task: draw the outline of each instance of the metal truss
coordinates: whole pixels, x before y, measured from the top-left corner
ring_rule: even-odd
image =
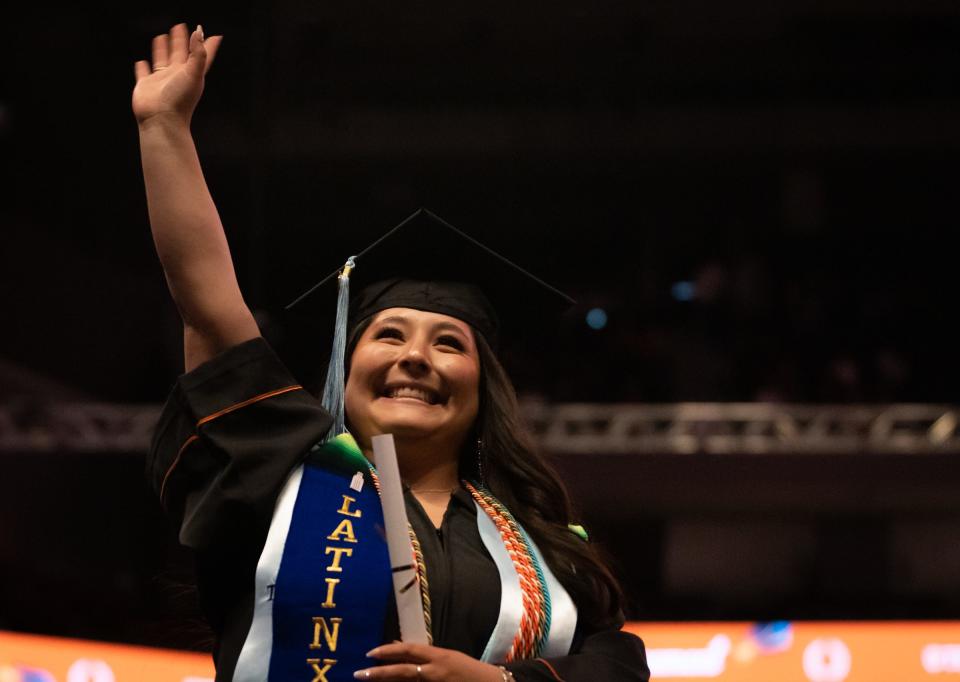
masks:
[[[527,414],[543,448],[548,452],[560,454],[696,454],[911,454],[960,453],[960,436],[957,429],[960,407],[924,404],[845,405],[811,405],[756,403],[677,403],[673,404],[593,404],[527,405]]]
[[[960,406],[923,404],[850,405],[807,405],[756,403],[587,404],[523,403],[524,412],[542,449],[553,454],[931,454],[960,453]],[[145,452],[161,408],[156,405],[125,405],[86,403],[48,404],[0,404],[0,452],[13,453],[45,452]]]
[[[0,452],[16,453],[39,452],[145,452],[162,408],[158,405],[135,405],[92,403],[19,403],[0,405]]]

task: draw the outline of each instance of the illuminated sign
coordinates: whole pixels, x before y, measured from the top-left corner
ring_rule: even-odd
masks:
[[[682,682],[717,680],[728,682],[903,682],[926,680],[960,680],[960,622],[782,622],[760,624],[720,622],[716,623],[628,623],[626,628],[643,638],[646,645],[652,678]]]
[[[717,680],[724,682],[901,682],[932,680],[960,682],[960,622],[780,622],[758,624],[729,622],[707,623],[628,623],[625,628],[645,639],[653,681],[694,682]],[[0,682],[213,682],[214,672],[210,655],[0,632]]]
[[[189,653],[150,648],[108,644],[81,640],[45,637],[0,632],[0,682],[213,682],[214,672],[210,654]]]

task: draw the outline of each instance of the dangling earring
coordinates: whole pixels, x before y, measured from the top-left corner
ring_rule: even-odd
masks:
[[[485,476],[483,462],[483,441],[479,437],[476,442],[477,472],[480,485],[485,487]]]

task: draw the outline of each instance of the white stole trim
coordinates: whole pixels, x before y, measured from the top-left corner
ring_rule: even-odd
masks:
[[[254,598],[254,609],[252,623],[236,663],[233,682],[264,682],[268,677],[272,647],[273,623],[273,603],[270,586],[275,585],[303,474],[303,465],[299,465],[289,476],[278,497],[265,544],[257,565]]]
[[[501,589],[500,607],[498,620],[480,660],[489,663],[498,663],[504,661],[520,625],[523,612],[522,593],[516,569],[504,546],[503,540],[498,529],[490,517],[475,501],[477,509],[477,524],[482,541],[493,559],[500,575]]]
[[[476,501],[478,529],[482,540],[497,567],[501,582],[500,612],[497,623],[481,657],[482,662],[497,663],[505,660],[520,626],[523,610],[522,592],[515,566],[506,549],[498,528]],[[577,610],[569,595],[550,569],[536,545],[527,533],[523,530],[525,539],[543,571],[551,610],[551,623],[546,643],[541,655],[547,657],[563,656],[569,653],[577,623]]]

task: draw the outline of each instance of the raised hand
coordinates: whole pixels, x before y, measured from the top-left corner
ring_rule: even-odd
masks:
[[[155,37],[152,44],[152,63],[145,60],[135,62],[136,83],[132,98],[132,106],[135,117],[141,125],[155,117],[169,117],[178,122],[188,124],[203,91],[204,77],[211,65],[223,36],[215,36],[205,39],[200,26],[189,36],[186,24],[178,24],[171,28],[168,34],[162,34]]]
[[[153,39],[152,63],[142,60],[135,64],[136,83],[131,100],[137,124],[149,216],[155,244],[170,290],[184,323],[184,346],[185,370],[190,370],[230,347],[259,335],[259,329],[239,289],[227,240],[217,210],[205,181],[189,125],[195,107],[203,91],[204,77],[220,44],[220,37],[205,39],[199,26],[190,36],[184,23]]]

